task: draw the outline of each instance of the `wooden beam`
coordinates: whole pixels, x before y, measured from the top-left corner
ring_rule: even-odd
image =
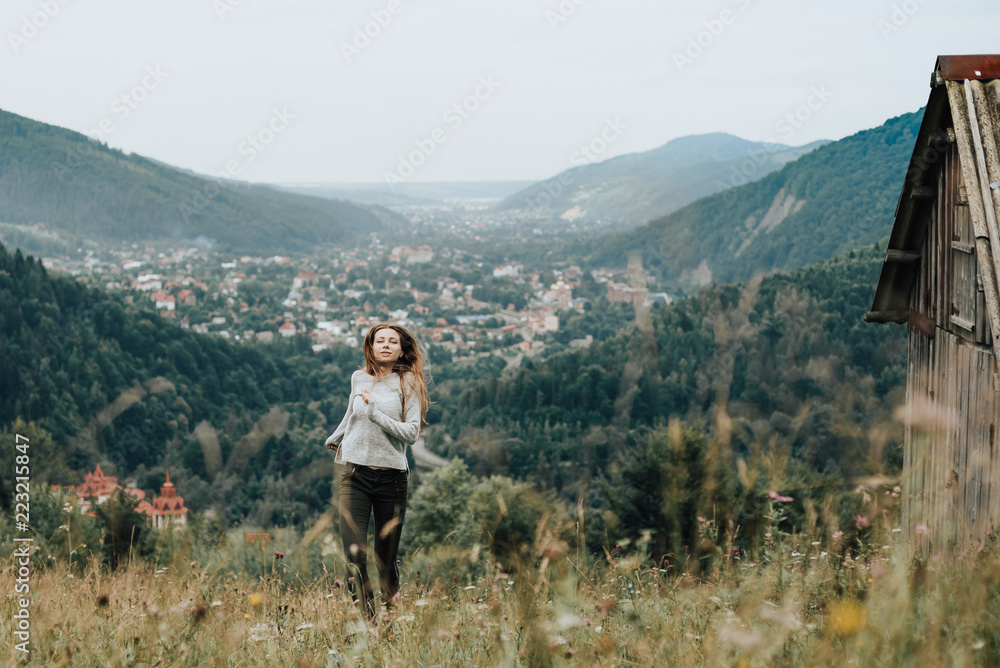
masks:
[[[918,261],[922,255],[921,251],[917,250],[888,249],[886,252],[885,261],[886,262],[908,263]]]
[[[995,342],[1000,341],[1000,297],[998,289],[995,259],[1000,251],[1000,239],[997,234],[991,199],[982,200],[974,185],[979,182],[981,173],[983,179],[988,179],[985,169],[985,161],[981,149],[977,116],[970,82],[965,80],[964,85],[956,82],[948,82],[949,102],[957,138],[962,175],[969,199],[970,213],[976,239],[977,257],[982,279],[991,335]],[[993,226],[988,225],[987,219],[993,220]],[[997,363],[1000,366],[1000,357],[996,357]]]
[[[907,309],[902,311],[870,311],[865,313],[864,318],[865,322],[878,323],[892,323],[903,324],[909,321],[910,312]]]
[[[950,317],[951,323],[960,327],[965,330],[970,332],[974,332],[975,328],[974,323],[971,322],[956,315],[951,315]]]

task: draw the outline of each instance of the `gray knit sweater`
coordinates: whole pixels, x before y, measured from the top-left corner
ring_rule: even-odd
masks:
[[[406,448],[417,440],[420,431],[421,417],[420,397],[415,387],[409,381],[404,402],[398,374],[394,372],[378,379],[362,370],[356,370],[351,378],[351,392],[345,417],[325,443],[339,445],[336,461],[368,466],[408,470]],[[367,404],[360,395],[366,388],[372,393],[372,400]]]

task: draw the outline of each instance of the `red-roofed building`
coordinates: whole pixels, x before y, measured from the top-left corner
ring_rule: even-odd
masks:
[[[90,501],[91,497],[96,501],[96,505],[102,505],[116,494],[119,488],[138,501],[135,510],[151,518],[153,525],[159,528],[172,521],[175,526],[187,525],[187,516],[188,510],[184,505],[183,498],[176,495],[176,490],[170,481],[168,469],[166,482],[161,491],[161,496],[154,497],[152,505],[146,499],[146,494],[143,490],[132,487],[121,487],[116,477],[105,476],[99,464],[93,472],[85,474],[83,482],[79,485],[63,487],[53,486],[53,490],[63,489],[73,493],[80,498],[80,509],[82,513],[94,516]]]
[[[191,289],[185,289],[180,291],[177,297],[179,301],[185,305],[194,306],[197,302],[197,298],[195,294]]]
[[[186,526],[188,510],[184,505],[184,501],[182,497],[176,495],[176,489],[171,482],[168,469],[166,475],[166,481],[162,487],[160,496],[154,496],[152,504],[152,515],[154,528],[164,528],[171,524],[175,527]]]
[[[82,499],[86,499],[92,496],[96,499],[97,504],[101,505],[113,495],[119,486],[116,477],[105,476],[99,464],[94,471],[90,473],[85,474],[83,483],[74,487],[66,488],[75,493]]]
[[[93,472],[85,474],[83,482],[79,485],[62,487],[53,486],[54,490],[62,489],[71,492],[80,498],[80,512],[94,517],[90,500],[94,499],[97,505],[102,505],[114,496],[121,487],[116,477],[105,475],[98,464]],[[139,501],[136,510],[152,517],[152,506],[145,500],[145,491],[129,487],[123,490],[128,494]]]

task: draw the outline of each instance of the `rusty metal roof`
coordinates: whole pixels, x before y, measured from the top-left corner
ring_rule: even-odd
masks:
[[[1000,55],[962,55],[960,56],[939,56],[935,68],[935,74],[939,75],[945,81],[986,80],[1000,79]]]
[[[916,278],[926,227],[932,216],[934,200],[925,196],[929,187],[935,187],[940,160],[934,158],[940,153],[934,145],[944,131],[953,130],[969,200],[970,214],[977,239],[976,248],[993,339],[1000,342],[1000,305],[995,258],[1000,258],[1000,240],[997,233],[1000,192],[995,184],[1000,183],[1000,124],[993,121],[1000,116],[1000,55],[977,56],[939,56],[931,80],[932,88],[898,202],[892,231],[871,311],[864,316],[868,322],[905,322],[909,321],[910,291]]]

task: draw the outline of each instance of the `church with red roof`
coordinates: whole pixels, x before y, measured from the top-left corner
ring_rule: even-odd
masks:
[[[184,505],[183,497],[177,496],[175,486],[170,482],[169,469],[167,469],[166,480],[162,487],[160,496],[154,497],[152,505],[152,518],[154,527],[163,528],[172,524],[175,528],[187,525],[188,510]]]
[[[153,497],[152,504],[146,500],[146,494],[143,490],[132,487],[122,487],[115,476],[106,476],[98,464],[94,471],[86,474],[81,484],[61,488],[76,494],[80,499],[81,512],[92,515],[90,498],[94,499],[97,505],[102,505],[116,494],[118,489],[123,489],[128,494],[139,501],[135,510],[149,517],[154,527],[161,528],[171,525],[177,528],[188,525],[188,510],[185,506],[183,497],[179,496],[175,487],[171,482],[168,468],[165,482],[161,489],[160,495]]]

